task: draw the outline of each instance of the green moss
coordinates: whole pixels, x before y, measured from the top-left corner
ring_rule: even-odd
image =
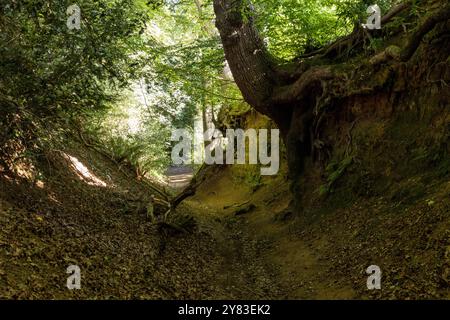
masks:
[[[249,105],[246,103],[235,103],[237,104],[232,104],[228,111],[226,112],[231,116],[240,116],[244,115],[250,111],[251,109],[250,105]]]
[[[244,165],[236,165],[232,166],[233,181],[237,184],[244,184],[250,188],[251,190],[255,191],[262,186],[262,178],[260,172],[260,165],[250,165],[246,164]]]
[[[401,48],[395,45],[390,45],[385,49],[386,53],[387,54],[391,57],[395,58],[399,58],[401,54]]]
[[[329,163],[325,170],[327,175],[327,183],[319,187],[319,195],[326,195],[333,191],[333,187],[336,182],[344,173],[348,167],[352,164],[353,160],[353,156],[346,156],[345,158],[339,161],[333,161]]]

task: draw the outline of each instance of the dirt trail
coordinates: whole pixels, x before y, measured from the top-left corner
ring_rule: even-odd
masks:
[[[302,216],[287,220],[278,215],[287,205],[290,199],[285,181],[276,179],[261,186],[256,192],[235,180],[229,169],[225,169],[201,184],[195,197],[186,202],[194,209],[196,218],[217,240],[221,266],[215,273],[220,275],[216,285],[228,289],[226,298],[315,299],[391,299],[448,298],[450,293],[448,284],[450,265],[449,209],[448,196],[450,189],[449,181],[437,181],[426,190],[419,201],[415,200],[400,208],[384,197],[357,199],[339,206],[332,202],[333,206],[328,206],[324,203],[307,206]],[[383,269],[382,290],[368,290],[366,284],[367,279],[366,268],[374,264]]]
[[[278,222],[274,220],[274,206],[266,206],[262,200],[268,200],[252,196],[252,191],[235,185],[230,189],[231,184],[229,174],[225,171],[202,185],[194,198],[188,201],[188,205],[196,212],[196,218],[199,222],[200,228],[206,229],[215,236],[219,245],[220,255],[223,259],[221,267],[218,271],[217,285],[225,288],[230,295],[222,298],[263,299],[323,299],[352,298],[355,294],[349,286],[336,285],[336,281],[329,276],[328,271],[331,266],[321,256],[321,252],[313,247],[310,242],[302,241],[300,237],[289,230],[289,224],[285,222]],[[251,203],[256,207],[244,214],[235,214],[242,203],[246,204]]]
[[[241,185],[232,183],[228,170],[220,172],[201,185],[196,196],[182,204],[189,214],[193,214],[198,226],[197,233],[162,236],[129,199],[147,191],[144,186],[131,184],[129,178],[115,171],[115,166],[107,167],[102,158],[90,158],[91,153],[79,154],[67,150],[68,154],[76,157],[92,174],[107,182],[110,187],[89,184],[65,158],[56,154],[54,169],[59,178],[45,181],[44,188],[15,184],[1,179],[0,199],[8,199],[0,204],[0,223],[2,227],[0,234],[0,298],[69,298],[218,299],[258,299],[313,298],[310,287],[314,285],[318,259],[307,245],[297,240],[289,240],[285,223],[274,223],[272,212],[264,208],[263,201],[266,195],[256,198],[252,192]],[[83,273],[83,289],[73,293],[66,288],[66,269],[69,264],[79,265]],[[235,215],[236,205],[252,202],[257,207],[242,215]],[[27,201],[22,201],[27,194]]]

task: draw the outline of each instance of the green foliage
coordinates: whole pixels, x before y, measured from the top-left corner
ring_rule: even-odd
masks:
[[[81,29],[70,30],[67,26],[67,8],[75,2],[68,0],[37,0],[19,1],[10,0],[1,2],[0,10],[0,101],[3,106],[5,100],[13,101],[14,108],[8,109],[4,119],[15,118],[30,125],[17,125],[22,131],[22,135],[33,131],[33,136],[28,135],[26,139],[18,137],[0,137],[1,139],[34,140],[26,145],[44,148],[52,148],[56,144],[62,144],[69,131],[91,129],[103,121],[122,96],[123,90],[142,77],[141,73],[149,54],[155,48],[153,39],[141,36],[151,13],[144,0],[80,0],[75,3],[81,8]],[[100,141],[105,143],[104,148],[114,150],[114,153],[127,155],[131,162],[141,162],[148,159],[140,140],[131,140],[127,135],[120,138],[116,135],[100,135],[106,132],[98,131]],[[76,128],[80,123],[84,123],[86,128]]]
[[[322,185],[319,190],[319,195],[325,195],[331,192],[333,187],[336,182],[345,172],[348,167],[352,164],[353,160],[353,156],[348,156],[338,162],[336,161],[331,161],[327,166],[325,170],[327,176],[327,180],[326,184]]]
[[[371,38],[370,41],[370,47],[373,51],[377,51],[383,47],[383,40],[379,38]]]
[[[200,111],[208,106],[214,106],[217,110],[226,105],[231,105],[242,101],[241,95],[235,84],[224,76],[224,54],[218,34],[213,23],[214,16],[210,2],[203,4],[199,9],[192,0],[191,2],[169,2],[154,14],[149,34],[158,44],[158,50],[154,53],[146,68],[145,79],[150,93],[163,92],[165,96],[164,101],[165,109],[175,116],[173,120],[176,127],[192,127],[194,118]],[[183,106],[182,112],[174,110],[179,106]]]
[[[92,114],[89,118],[89,122],[85,126],[91,136],[96,136],[104,147],[113,157],[119,163],[127,162],[127,163],[143,172],[161,173],[170,164],[170,127],[169,123],[164,124],[161,120],[153,115],[129,93],[128,96],[122,99],[117,103],[110,107],[106,112],[101,114],[97,113]]]
[[[4,109],[13,105],[3,101],[11,99],[26,110],[31,122],[40,122],[43,128],[46,122],[58,120],[67,128],[70,124],[79,123],[119,160],[125,157],[134,166],[161,170],[170,162],[170,133],[173,128],[191,128],[202,110],[213,110],[217,116],[219,110],[229,110],[237,115],[248,109],[230,75],[225,72],[225,59],[219,35],[215,27],[212,0],[185,1],[141,0],[80,0],[75,2],[81,9],[81,30],[68,30],[66,9],[74,2],[67,0],[29,0],[25,1],[5,0],[0,6],[0,101]],[[362,18],[369,3],[364,0],[254,0],[252,5],[245,5],[245,19],[252,17],[267,43],[269,51],[279,59],[289,60],[301,54],[315,49],[351,31],[355,23]],[[257,186],[259,181],[257,176],[248,176],[249,184]],[[388,0],[377,2],[384,10],[393,3]],[[139,121],[139,128],[132,128],[129,121]],[[142,96],[144,101],[138,101],[137,95]]]
[[[81,113],[83,109],[100,109],[117,94],[117,90],[126,86],[139,69],[143,62],[139,57],[133,57],[145,44],[139,33],[143,28],[147,16],[138,2],[130,0],[76,1],[81,9],[81,30],[69,30],[66,25],[67,17],[66,11],[73,1],[35,0],[31,1],[11,1],[3,2],[0,8],[0,72],[3,76],[0,80],[0,89],[3,94],[13,97],[19,100],[36,114],[54,114],[62,110]]]
[[[356,23],[362,23],[367,17],[366,9],[374,2],[366,0],[255,0],[255,7],[258,25],[261,33],[267,42],[269,51],[276,57],[286,60],[290,60],[306,52],[312,51],[352,31]],[[384,13],[397,1],[389,0],[381,0],[376,2]]]
[[[380,7],[382,15],[385,13],[395,4],[400,2],[396,0],[381,0],[375,2],[371,0],[335,0],[331,0],[328,2],[336,7],[336,14],[338,18],[345,21],[350,24],[361,23],[365,23],[367,15],[366,9],[371,5],[376,4]]]

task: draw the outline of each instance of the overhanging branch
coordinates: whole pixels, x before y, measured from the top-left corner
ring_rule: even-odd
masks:
[[[432,15],[425,20],[417,29],[410,38],[410,39],[406,47],[402,51],[400,58],[402,61],[406,61],[410,59],[415,52],[419,46],[424,36],[434,28],[437,24],[446,20],[450,19],[450,5],[448,5],[442,9],[438,9],[438,12]]]
[[[308,89],[315,83],[332,78],[333,74],[330,67],[326,66],[327,67],[313,67],[306,71],[291,85],[279,87],[274,90],[274,94],[271,98],[271,104],[276,105],[282,105],[291,103],[300,100],[308,93]]]

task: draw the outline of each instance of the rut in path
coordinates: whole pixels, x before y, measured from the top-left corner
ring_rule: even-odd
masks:
[[[282,231],[283,225],[276,225],[272,219],[267,219],[271,214],[267,212],[256,211],[246,215],[240,216],[225,214],[222,208],[213,208],[195,200],[188,203],[195,209],[200,226],[216,238],[218,245],[217,250],[222,259],[221,264],[216,272],[217,276],[215,285],[224,289],[227,295],[219,298],[228,299],[279,299],[350,298],[354,294],[350,288],[337,287],[327,272],[326,261],[321,261],[319,252],[315,251],[312,247],[297,237]],[[261,224],[266,224],[263,229]]]

